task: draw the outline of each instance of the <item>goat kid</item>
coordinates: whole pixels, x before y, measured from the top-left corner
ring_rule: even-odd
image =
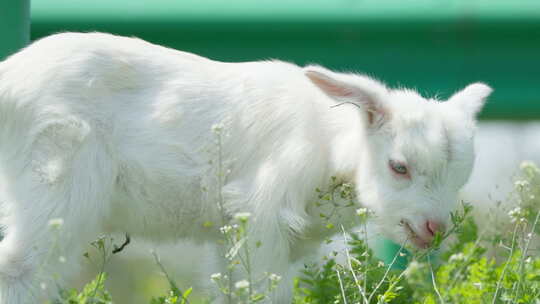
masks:
[[[260,240],[262,245],[252,250],[254,276],[267,271],[284,276],[273,302],[286,303],[290,297],[292,277],[297,273],[288,266],[314,251],[325,236],[316,208],[309,203],[317,199],[314,189],[326,187],[332,175],[355,183],[359,201],[375,213],[377,222],[384,234],[400,243],[408,240],[417,247],[426,247],[436,231],[443,230],[456,203],[458,192],[470,175],[474,160],[473,139],[475,118],[491,91],[487,85],[475,83],[458,92],[445,102],[425,99],[412,90],[392,89],[365,75],[336,73],[319,66],[302,67],[279,61],[225,63],[154,45],[141,40],[98,33],[62,33],[42,39],[0,63],[0,179],[1,223],[5,235],[0,244],[0,304],[35,303],[39,297],[35,287],[48,272],[60,273],[63,278],[71,278],[87,244],[103,233],[128,232],[134,237],[162,241],[190,238],[200,241],[214,241],[220,238],[218,229],[204,224],[208,222],[221,223],[222,212],[216,202],[219,195],[223,198],[224,217],[230,217],[237,212],[250,212],[252,217],[249,234],[251,240]],[[212,126],[221,135],[219,149],[220,163],[228,172],[216,183],[216,162],[209,162],[216,147]],[[47,258],[55,240],[66,260],[65,264]],[[63,219],[63,231],[55,236],[48,227],[49,220]]]

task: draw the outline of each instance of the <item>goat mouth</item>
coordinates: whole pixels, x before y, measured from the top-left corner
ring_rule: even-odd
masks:
[[[406,231],[408,238],[414,245],[421,249],[429,248],[430,242],[425,240],[419,236],[407,221],[401,219],[400,224],[404,229]]]

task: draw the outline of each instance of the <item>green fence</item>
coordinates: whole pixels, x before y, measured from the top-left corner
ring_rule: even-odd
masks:
[[[0,60],[13,53],[28,43],[30,35],[30,0],[2,0],[0,3]]]
[[[483,118],[531,119],[540,117],[540,0],[465,0],[453,1],[421,0],[413,1],[391,0],[382,1],[364,0],[188,0],[114,0],[34,0],[32,11],[32,39],[61,31],[103,31],[126,35],[132,35],[175,48],[190,51],[219,60],[240,61],[276,58],[303,64],[314,62],[336,69],[360,71],[371,74],[395,86],[401,85],[415,87],[425,94],[446,97],[455,90],[473,81],[485,81],[496,89],[483,114]]]

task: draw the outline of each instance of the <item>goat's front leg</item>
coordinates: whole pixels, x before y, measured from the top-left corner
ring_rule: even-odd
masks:
[[[241,280],[247,280],[251,287],[244,292],[250,292],[252,297],[258,294],[266,294],[266,303],[289,303],[291,299],[292,295],[293,280],[297,273],[297,271],[291,269],[292,264],[290,246],[289,230],[283,224],[278,217],[254,215],[247,225],[247,229],[246,242],[240,250],[238,254],[238,258],[241,263],[239,272],[243,278],[237,277]],[[243,285],[240,282],[238,288]]]

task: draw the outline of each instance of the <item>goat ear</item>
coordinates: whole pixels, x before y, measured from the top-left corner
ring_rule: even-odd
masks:
[[[385,107],[383,96],[387,93],[387,89],[382,83],[363,75],[348,74],[336,73],[323,68],[319,66],[309,66],[305,68],[305,75],[310,79],[312,83],[328,96],[338,102],[355,104],[360,107],[366,112],[368,125],[381,124],[387,116],[387,107]]]
[[[492,93],[493,89],[487,85],[483,83],[474,83],[469,85],[460,91],[456,93],[449,99],[449,103],[458,108],[470,117],[475,118],[484,106],[485,102],[491,93]]]

